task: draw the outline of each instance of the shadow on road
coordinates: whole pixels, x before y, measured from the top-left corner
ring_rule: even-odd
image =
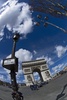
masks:
[[[67,86],[67,84],[65,84],[63,88],[63,89],[59,95],[58,93],[56,100],[58,100],[66,94],[64,93],[63,93]]]
[[[3,100],[1,97],[0,100]]]

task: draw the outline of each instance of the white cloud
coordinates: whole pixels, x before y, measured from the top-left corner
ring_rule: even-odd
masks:
[[[45,59],[49,65],[53,65],[54,63],[50,57],[46,56]]]
[[[0,74],[0,79],[1,81],[10,82],[10,75],[8,74],[4,75]]]
[[[35,81],[40,80],[40,77],[38,72],[34,72],[33,74]]]
[[[15,52],[15,55],[18,59],[21,64],[23,61],[28,61],[32,60],[33,56],[31,52],[25,49],[21,49],[23,48],[19,49],[19,50]],[[11,53],[9,56],[6,57],[9,58],[11,57]]]
[[[64,64],[60,64],[52,68],[53,73],[56,73],[60,71],[64,68]]]
[[[28,61],[32,60],[33,56],[31,52],[25,49],[19,49],[18,52],[17,50],[15,54],[17,58],[19,58],[20,63],[21,62],[24,61]]]
[[[22,80],[23,83],[27,83],[26,82],[25,78],[24,80]]]
[[[4,75],[0,75],[0,80],[3,81],[4,81]]]
[[[38,76],[39,75],[38,72],[34,72],[33,74],[34,76]]]
[[[47,56],[45,58],[44,55],[35,59],[38,59],[36,60],[41,59],[45,59],[49,65],[53,65],[54,63],[51,58]]]
[[[17,83],[26,83],[25,79],[21,80],[17,79]]]
[[[33,53],[36,54],[38,53],[34,50]]]
[[[10,72],[11,71],[5,68],[4,69],[6,72],[7,73],[9,74]]]
[[[33,56],[31,52],[27,50],[23,49],[19,49],[15,54],[17,58],[18,58],[20,63],[22,63],[24,61],[28,61],[32,60]],[[23,65],[19,64],[19,70],[18,68],[17,78],[21,76],[20,75],[24,72],[22,72],[22,66]]]
[[[20,76],[20,75],[24,75],[21,73],[23,73],[22,68],[19,68],[16,76],[18,81]],[[21,65],[21,67],[22,67],[22,66]]]
[[[31,15],[32,13],[30,10],[30,6],[26,3],[22,2],[24,3],[18,3],[18,0],[9,0],[4,4],[3,5],[0,10],[0,36],[1,40],[4,34],[3,32],[5,25],[7,28],[7,29],[14,32],[17,31],[21,34],[22,34],[26,35],[31,32],[33,24]]]
[[[67,46],[65,47],[64,47],[60,45],[55,47],[56,50],[55,51],[58,57],[61,57],[67,50]]]

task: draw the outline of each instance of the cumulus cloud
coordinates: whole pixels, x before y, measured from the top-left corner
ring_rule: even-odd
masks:
[[[50,57],[46,56],[43,55],[43,56],[36,58],[37,60],[40,59],[45,59],[49,65],[53,65],[54,63]]]
[[[15,54],[17,58],[19,58],[20,63],[21,62],[24,61],[28,61],[32,60],[33,56],[31,52],[25,49],[19,49],[18,52],[17,50]]]
[[[55,47],[56,50],[55,51],[58,57],[60,58],[67,50],[67,46],[65,47],[64,47],[60,45]]]
[[[2,39],[4,34],[4,32],[3,32],[5,27],[10,31],[16,32],[14,31],[16,31],[20,33],[21,34],[26,35],[31,32],[33,24],[32,18],[31,14],[32,16],[32,11],[30,11],[30,6],[26,3],[22,2],[24,3],[18,3],[18,0],[8,0],[7,2],[3,4],[0,10],[0,39]]]

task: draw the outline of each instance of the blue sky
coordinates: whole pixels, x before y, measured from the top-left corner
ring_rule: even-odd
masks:
[[[23,4],[23,0],[4,0],[0,0],[0,61],[1,62],[3,61],[1,60],[7,57],[11,57],[10,56],[12,52],[12,48],[13,42],[12,37],[15,31],[19,31],[17,32],[22,35],[22,36],[17,43],[16,50],[16,57],[20,58],[19,59],[19,70],[17,74],[17,80],[18,82],[22,82],[26,81],[24,79],[23,73],[21,67],[21,62],[26,61],[34,60],[38,59],[42,59],[42,58],[46,59],[49,68],[52,75],[63,69],[66,65],[67,67],[67,32],[66,34],[63,30],[67,31],[67,19],[65,18],[57,18],[48,14],[43,13],[34,11],[30,11],[30,5],[28,4],[29,0],[24,0],[25,1]],[[0,77],[1,80],[10,82],[9,70],[3,69],[2,65],[0,62]],[[44,27],[43,22],[42,24],[41,20],[44,20],[45,23],[47,21],[43,19],[46,16],[48,16],[48,22],[49,22],[55,25],[56,26],[50,25],[49,25],[46,27]],[[42,15],[42,19],[38,19],[37,16],[38,14]],[[40,22],[41,23],[40,26],[36,26],[35,24],[36,22]],[[4,4],[5,2],[5,6]],[[58,29],[57,27],[58,25]]]

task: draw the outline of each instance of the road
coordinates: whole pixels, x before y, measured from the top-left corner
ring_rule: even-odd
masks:
[[[39,90],[33,90],[33,91],[29,88],[31,87],[29,87],[23,86],[25,87],[21,86],[19,89],[19,91],[21,91],[22,92],[24,96],[24,100],[67,100],[67,73],[63,74],[65,75],[60,76],[55,79],[51,80],[47,85],[43,85],[45,86],[39,88]],[[2,99],[3,100],[13,100],[11,96],[11,94],[12,90],[9,88],[5,86],[0,86],[0,97],[1,99],[0,100]]]

